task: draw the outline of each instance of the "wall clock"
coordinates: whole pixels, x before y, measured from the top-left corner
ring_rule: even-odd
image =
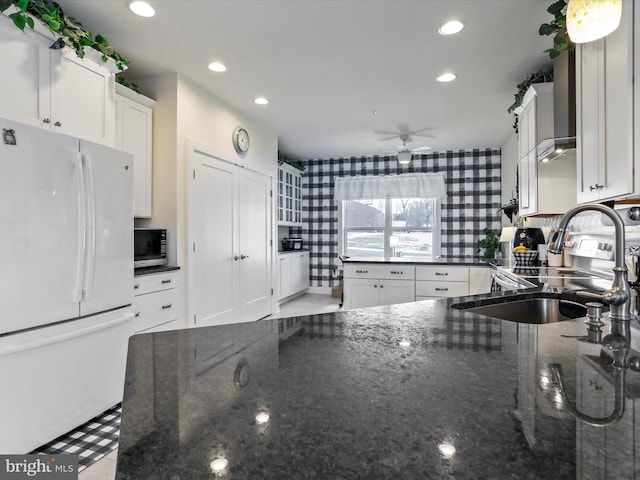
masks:
[[[250,142],[249,135],[246,129],[240,127],[236,127],[233,132],[232,139],[235,150],[239,153],[245,153],[249,150]]]

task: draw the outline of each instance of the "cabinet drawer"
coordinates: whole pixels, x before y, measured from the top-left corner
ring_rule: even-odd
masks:
[[[178,289],[171,289],[163,291],[141,295],[134,297],[134,309],[135,313],[134,326],[135,333],[178,319]]]
[[[469,278],[469,267],[455,267],[443,265],[444,266],[420,266],[416,267],[416,280],[445,281],[468,282]]]
[[[344,278],[365,278],[388,279],[413,280],[415,279],[415,267],[411,265],[398,265],[352,264],[346,264],[344,267]]]
[[[469,294],[469,287],[468,282],[456,282],[434,281],[416,281],[416,297],[450,297],[465,296]]]
[[[148,293],[176,288],[178,284],[178,274],[177,270],[172,272],[161,273],[139,276],[134,278],[134,295],[143,295]]]

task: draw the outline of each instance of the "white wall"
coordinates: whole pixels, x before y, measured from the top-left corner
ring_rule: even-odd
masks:
[[[167,250],[169,263],[181,267],[182,275],[183,311],[186,311],[187,248],[185,179],[188,160],[188,143],[191,141],[220,153],[223,158],[271,177],[275,182],[277,170],[277,134],[268,127],[231,107],[198,85],[175,73],[143,79],[138,82],[147,96],[156,99],[153,120],[153,189],[152,218],[148,220],[137,220],[135,225],[168,228],[168,241]],[[232,143],[232,132],[238,126],[243,126],[249,132],[251,145],[248,153],[242,156],[236,153]],[[274,224],[272,238],[277,239],[277,234]],[[275,204],[271,214],[275,220]]]

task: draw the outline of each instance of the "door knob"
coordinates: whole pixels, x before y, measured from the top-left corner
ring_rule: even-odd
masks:
[[[236,255],[234,255],[233,258],[234,261],[236,261],[240,258]]]
[[[249,258],[249,256],[241,255],[240,258],[242,260],[248,258]]]

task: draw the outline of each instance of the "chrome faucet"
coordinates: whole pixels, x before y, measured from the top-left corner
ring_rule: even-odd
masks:
[[[602,294],[587,292],[576,292],[581,296],[596,299],[610,306],[610,313],[611,327],[610,334],[603,339],[603,345],[614,352],[618,351],[623,345],[629,348],[630,338],[631,302],[631,291],[627,277],[627,271],[624,254],[625,248],[625,237],[624,224],[621,218],[612,208],[599,204],[586,204],[577,206],[565,213],[548,249],[550,253],[558,254],[562,252],[568,225],[572,218],[579,213],[592,210],[606,215],[612,220],[615,230],[615,253],[614,278],[612,286]],[[626,355],[614,355],[614,364],[619,363],[621,367],[625,367]]]

